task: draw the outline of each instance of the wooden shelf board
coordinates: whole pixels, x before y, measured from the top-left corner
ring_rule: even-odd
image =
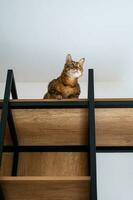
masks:
[[[84,200],[88,200],[90,195],[90,177],[22,177],[18,176],[20,177],[4,177],[0,178],[0,182],[2,186],[3,191],[5,198],[5,200],[44,200],[42,199],[48,200],[52,199],[57,200]]]
[[[87,101],[87,100],[86,98],[74,99],[65,99],[61,100],[49,99],[42,99],[38,98],[34,99],[24,99],[23,98],[15,100],[11,99],[10,102],[37,102],[35,101],[40,102],[47,102],[51,101],[49,102],[64,101],[69,101],[67,102],[76,101],[76,102],[83,101]],[[133,101],[133,98],[95,98],[95,101]],[[0,103],[4,102],[3,101],[3,99],[0,99]]]
[[[0,181],[90,181],[91,179],[91,177],[89,176],[14,176],[16,177],[10,176],[1,176],[0,179]]]
[[[21,145],[82,145],[87,144],[88,138],[87,128],[88,118],[88,110],[84,108],[80,108],[54,109],[48,109],[14,109],[12,110],[20,146]],[[96,126],[96,146],[133,146],[133,108],[95,108]],[[96,98],[95,101],[133,101],[133,98]],[[21,99],[17,100],[11,100],[11,102],[45,102],[50,101],[54,102],[58,100],[34,99]],[[5,144],[11,144],[11,140],[9,137],[8,129],[7,127],[5,140]],[[81,101],[87,101],[87,99],[72,100],[68,99],[60,101],[74,101],[76,102]]]
[[[19,143],[21,145],[82,145],[87,144],[88,138],[87,128],[88,118],[88,111],[84,108],[80,109],[74,108],[76,109],[13,109],[13,115],[17,132]],[[96,124],[96,146],[133,146],[133,108],[101,108],[95,110]],[[9,134],[8,128],[7,127],[5,138],[5,144],[11,144]]]
[[[88,153],[81,152],[73,152],[75,153],[69,152],[52,152],[48,153],[48,152],[43,153],[45,152],[31,153],[28,152],[24,153],[19,153],[19,157],[17,175],[20,176],[75,176],[85,176],[89,174],[88,157]],[[3,176],[10,176],[12,167],[13,153],[3,153],[2,161],[2,165],[0,171],[0,175]]]

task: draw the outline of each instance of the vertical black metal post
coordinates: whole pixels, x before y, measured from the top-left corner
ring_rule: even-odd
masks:
[[[8,123],[10,131],[11,136],[13,143],[14,147],[17,147],[18,146],[18,142],[16,130],[15,125],[12,114],[11,110],[9,108],[9,114]],[[19,157],[19,153],[16,151],[15,150],[13,157],[13,161],[12,172],[12,176],[16,176],[17,174],[18,161]],[[12,72],[12,85],[11,90],[12,98],[14,99],[18,99],[18,97],[16,87],[14,76],[13,71]]]
[[[6,127],[8,116],[8,110],[9,102],[10,94],[12,83],[12,71],[8,71],[8,73],[6,81],[6,85],[5,89],[4,98],[2,109],[1,117],[0,126],[0,165],[1,167],[2,157],[3,146],[4,140],[4,135]],[[1,184],[0,187],[0,199],[3,200],[5,199],[4,196]]]
[[[16,131],[14,122],[11,110],[10,109],[9,103],[10,97],[10,93],[12,94],[12,98],[15,99],[17,99],[18,98],[16,88],[15,81],[13,73],[13,70],[8,70],[6,82],[6,84],[4,96],[2,111],[1,117],[0,128],[0,163],[1,165],[2,155],[4,139],[4,135],[6,127],[7,121],[8,121],[9,128],[11,136],[12,141],[14,146],[14,148],[18,146],[18,143]],[[17,175],[18,156],[18,152],[15,151],[14,154],[13,159],[12,174],[13,176]]]
[[[15,152],[14,150],[14,153],[13,157],[12,172],[12,176],[16,176],[17,174],[18,159],[19,153],[15,150],[17,146],[18,146],[18,142],[16,130],[15,125],[12,114],[11,110],[9,108],[8,117],[8,123],[11,136],[11,137],[13,144]]]
[[[6,84],[4,96],[4,100],[3,103],[1,116],[0,127],[0,166],[1,164],[2,156],[3,146],[4,138],[4,134],[6,127],[8,116],[8,110],[9,102],[10,94],[12,83],[12,72],[13,71],[9,70],[7,75]]]
[[[0,200],[5,200],[4,194],[3,191],[1,184],[0,186]]]
[[[14,99],[18,99],[17,91],[15,81],[14,75],[12,70],[8,70],[11,71],[12,71],[12,85],[11,90],[12,98]]]
[[[88,74],[88,130],[89,140],[89,144],[88,144],[90,148],[90,160],[89,158],[90,164],[90,175],[91,177],[90,200],[97,200],[97,185],[96,168],[96,150],[95,133],[95,110],[94,93],[94,78],[93,69],[89,69],[88,72],[89,76]]]

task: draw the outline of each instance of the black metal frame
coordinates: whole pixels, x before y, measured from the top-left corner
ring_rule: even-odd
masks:
[[[48,102],[40,101],[24,101],[14,102],[10,101],[9,104],[11,109],[28,109],[35,108],[44,109],[46,108],[51,109],[55,108],[59,109],[64,108],[88,108],[88,102],[85,98],[85,100],[75,101],[46,101]],[[95,108],[133,108],[133,102],[132,100],[124,101],[120,101],[115,100],[111,101],[95,101]],[[0,102],[0,108],[2,108],[2,102]]]
[[[133,152],[133,146],[115,146],[109,147],[104,146],[96,147],[95,136],[95,108],[133,108],[133,101],[94,101],[94,78],[93,69],[89,69],[88,84],[88,100],[72,101],[53,101],[41,102],[37,100],[33,102],[29,101],[10,101],[10,92],[12,95],[13,100],[18,98],[17,93],[13,72],[12,70],[8,70],[6,84],[4,97],[4,101],[0,103],[0,107],[2,110],[0,125],[0,163],[1,165],[2,153],[5,152],[14,152],[12,171],[12,176],[17,176],[17,169],[19,156],[19,152],[89,152],[88,160],[90,166],[89,171],[91,178],[91,200],[97,200],[97,189],[96,166],[96,152],[105,153],[114,153],[121,152],[126,153]],[[29,109],[32,108],[47,108],[51,109],[55,108],[59,109],[66,108],[88,108],[88,115],[89,113],[88,122],[88,145],[71,145],[55,146],[51,145],[47,146],[23,146],[19,145],[16,131],[12,113],[11,109]],[[7,121],[8,123],[10,132],[13,145],[4,145],[4,135],[6,127]],[[0,200],[4,200],[4,196],[0,185]]]
[[[49,145],[45,146],[41,146],[29,145],[31,146],[24,145],[20,145],[15,148],[13,146],[9,145],[4,145],[3,148],[3,152],[88,152],[88,146],[86,145],[73,145],[57,146],[53,146]],[[103,146],[105,147],[100,146],[98,147],[96,147],[96,153],[133,153],[133,146]]]
[[[95,132],[95,110],[94,93],[94,78],[93,69],[89,69],[88,74],[89,75],[88,80],[88,117],[88,132],[89,138],[88,144],[90,148],[89,151],[89,155],[90,173],[91,178],[90,191],[90,199],[93,200],[97,200],[97,185],[96,168],[96,149]]]
[[[2,157],[3,148],[4,138],[4,134],[6,129],[7,123],[8,121],[8,124],[10,132],[13,145],[14,149],[17,145],[18,147],[18,141],[15,126],[12,114],[12,112],[9,106],[10,96],[11,93],[13,99],[17,99],[18,98],[17,93],[14,76],[13,71],[14,70],[8,70],[6,82],[5,92],[4,95],[4,99],[2,109],[0,125],[0,165],[1,167]],[[17,154],[14,150],[13,161],[12,172],[12,176],[16,176],[17,174],[18,156],[18,152]],[[4,194],[2,190],[2,186],[0,186],[0,199],[2,200],[6,199],[4,197]]]
[[[4,99],[2,109],[1,119],[0,126],[0,164],[1,166],[2,155],[4,139],[4,135],[7,124],[8,121],[8,124],[12,141],[14,148],[18,146],[18,141],[15,126],[13,118],[11,109],[9,105],[10,99],[10,94],[11,94],[13,99],[18,99],[18,98],[15,81],[14,77],[13,70],[8,70],[6,82],[5,92],[4,95]],[[17,154],[14,150],[13,162],[12,171],[12,176],[16,176],[17,174],[18,156],[18,152]]]

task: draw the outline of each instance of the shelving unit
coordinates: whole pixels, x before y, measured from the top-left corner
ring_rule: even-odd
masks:
[[[70,100],[63,100],[59,101],[55,100],[34,99],[18,99],[14,77],[12,70],[8,70],[5,92],[4,99],[0,101],[0,110],[1,114],[0,129],[0,156],[1,160],[0,177],[0,200],[47,200],[51,199],[58,200],[97,200],[96,162],[96,152],[133,152],[133,99],[94,99],[94,89],[93,70],[90,68],[88,79],[88,99]],[[10,100],[10,92],[12,95],[13,100]]]

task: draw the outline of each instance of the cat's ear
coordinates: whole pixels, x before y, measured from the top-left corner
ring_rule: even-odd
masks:
[[[72,58],[70,54],[69,53],[66,57],[66,63],[69,62],[73,61],[72,60]]]
[[[83,67],[84,61],[85,63],[85,58],[83,58],[79,60],[79,64]]]

